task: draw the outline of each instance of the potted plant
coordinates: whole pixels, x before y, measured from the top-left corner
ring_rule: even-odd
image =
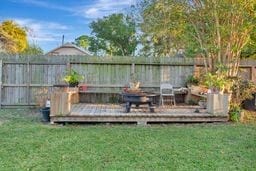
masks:
[[[225,89],[229,84],[229,80],[221,75],[214,74],[210,73],[207,73],[205,76],[204,84],[211,90],[211,93],[220,93],[224,94],[223,93]]]
[[[229,100],[231,96],[230,97],[231,94],[229,93],[232,85],[232,80],[227,77],[225,73],[221,73],[215,72],[217,73],[207,73],[205,76],[204,80],[204,84],[208,87],[207,102],[207,112],[216,115],[226,115],[228,114],[229,106]]]
[[[65,74],[64,81],[67,82],[69,85],[69,87],[77,87],[80,81],[84,79],[84,77],[74,70],[72,68],[67,74],[66,76]]]

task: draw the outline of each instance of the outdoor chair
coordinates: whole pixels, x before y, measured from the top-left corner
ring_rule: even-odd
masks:
[[[176,105],[175,96],[174,92],[173,87],[171,84],[167,83],[161,83],[160,86],[160,105],[164,105],[164,97],[170,97],[170,101],[172,105],[173,103],[174,107]]]

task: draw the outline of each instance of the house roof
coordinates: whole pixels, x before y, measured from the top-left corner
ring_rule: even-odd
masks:
[[[49,55],[54,54],[54,52],[60,49],[65,48],[73,48],[79,51],[85,55],[91,55],[90,52],[87,51],[79,47],[74,44],[70,43],[66,43],[62,45],[46,53],[45,55]]]

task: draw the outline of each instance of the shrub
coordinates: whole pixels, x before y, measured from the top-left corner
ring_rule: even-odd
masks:
[[[192,75],[189,75],[186,80],[186,84],[188,85],[189,84],[194,85],[198,85],[199,83],[199,79]]]
[[[240,121],[241,115],[241,108],[243,101],[245,101],[247,99],[252,99],[253,97],[253,95],[256,91],[256,84],[249,80],[243,80],[240,78],[236,78],[232,87],[232,95],[230,109],[229,113],[230,115],[230,120],[236,122]]]
[[[233,91],[232,98],[232,103],[240,105],[242,105],[243,101],[245,101],[247,99],[251,99],[253,98],[253,94],[256,93],[256,84],[249,80],[242,80],[241,78],[237,78],[232,88],[232,93]]]
[[[230,116],[230,120],[234,122],[239,122],[241,117],[241,107],[237,104],[231,104],[229,112]]]

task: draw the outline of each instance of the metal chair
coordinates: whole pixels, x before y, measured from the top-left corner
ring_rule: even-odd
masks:
[[[160,86],[160,106],[161,104],[164,105],[164,97],[170,97],[170,101],[172,105],[172,102],[174,106],[176,105],[175,96],[174,92],[173,87],[171,84],[167,83],[161,83]]]

